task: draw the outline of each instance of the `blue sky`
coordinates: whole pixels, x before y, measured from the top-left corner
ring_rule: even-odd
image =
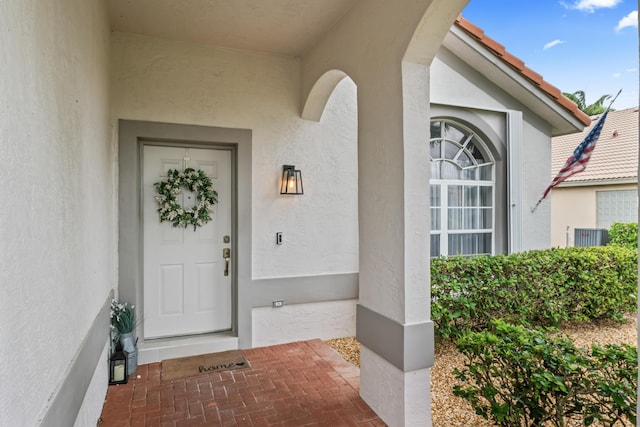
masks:
[[[639,105],[638,43],[638,2],[633,0],[471,0],[462,13],[463,17],[480,27],[487,35],[505,46],[506,50],[523,60],[527,66],[542,75],[544,79],[564,92],[585,91],[587,103],[593,103],[602,95],[609,94],[614,95],[622,88],[622,93],[612,107],[619,110]]]

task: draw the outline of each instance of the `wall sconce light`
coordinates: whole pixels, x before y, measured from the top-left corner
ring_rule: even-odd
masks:
[[[109,375],[109,384],[126,384],[128,380],[128,356],[126,352],[122,351],[116,351],[111,357],[109,362],[110,366]]]
[[[303,190],[303,186],[301,174],[301,171],[295,169],[295,166],[291,165],[283,165],[283,169],[280,192],[281,195],[300,195],[304,194]]]

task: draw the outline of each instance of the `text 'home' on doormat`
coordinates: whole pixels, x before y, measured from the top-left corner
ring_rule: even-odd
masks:
[[[166,381],[208,374],[228,370],[241,369],[249,366],[241,350],[230,350],[222,352],[166,360],[162,362],[161,371],[161,377],[162,381]]]

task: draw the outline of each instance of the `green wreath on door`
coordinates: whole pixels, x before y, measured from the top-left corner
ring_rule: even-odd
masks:
[[[211,179],[200,169],[187,168],[182,172],[170,169],[166,180],[154,183],[156,191],[155,199],[158,205],[158,211],[160,218],[160,222],[167,221],[172,223],[174,227],[185,227],[192,225],[194,230],[212,220],[211,214],[213,206],[217,203],[218,194],[214,187]],[[181,193],[183,188],[195,193],[197,203],[193,208],[185,209],[177,200],[177,196]]]

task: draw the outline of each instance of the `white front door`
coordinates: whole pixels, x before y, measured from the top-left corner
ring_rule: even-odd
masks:
[[[232,326],[232,269],[230,265],[226,274],[226,262],[223,256],[223,248],[231,249],[231,151],[223,149],[202,149],[145,145],[143,149],[143,198],[144,308],[143,329],[145,338],[167,337],[230,330]],[[201,169],[212,179],[214,187],[218,193],[218,202],[214,205],[211,222],[194,230],[192,226],[185,228],[176,228],[169,222],[160,222],[155,199],[155,183],[166,179],[168,169],[183,170],[187,167]],[[195,196],[184,190],[177,200],[187,208]]]

